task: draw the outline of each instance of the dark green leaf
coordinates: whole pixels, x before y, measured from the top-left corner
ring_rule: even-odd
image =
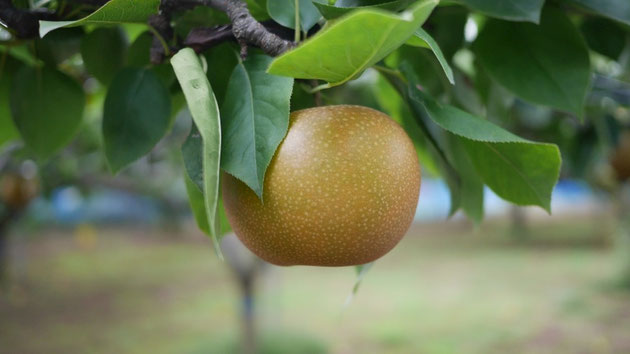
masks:
[[[329,82],[328,86],[339,85],[356,77],[366,69],[382,59],[405,42],[426,19],[437,4],[437,0],[421,0],[400,15],[388,13],[383,11],[361,9],[335,22],[298,47],[276,58],[272,63],[268,70],[272,74],[309,79],[321,79]]]
[[[521,138],[485,120],[469,114],[454,107],[446,105],[441,105],[411,85],[409,91],[410,99],[417,105],[422,105],[432,120],[443,129],[462,138],[470,159],[484,182],[499,196],[518,205],[538,205],[550,212],[551,195],[553,187],[558,179],[561,161],[558,147],[552,144],[536,143]]]
[[[400,0],[368,1],[346,1],[340,0],[335,3],[335,5],[330,5],[327,0],[314,0],[313,3],[326,20],[334,19],[344,15],[354,10],[370,8],[371,9],[379,9],[396,12],[404,9],[417,0]]]
[[[608,20],[600,18],[586,18],[580,28],[589,46],[592,50],[608,57],[612,59],[617,60],[623,51],[629,36],[627,31],[624,30],[620,25]]]
[[[221,165],[227,172],[243,181],[262,199],[264,177],[266,169],[272,158],[278,145],[284,137],[288,128],[290,99],[293,85],[293,79],[269,74],[264,72],[273,58],[264,55],[256,54],[250,55],[244,63],[239,63],[234,70],[227,88],[226,98],[221,110],[222,114],[223,132],[224,139],[222,149],[223,153]]]
[[[48,65],[55,66],[76,54],[80,48],[81,40],[84,36],[84,32],[82,28],[69,28],[67,29],[62,29],[51,34],[42,39],[36,39],[34,42],[35,53],[37,57],[43,61]]]
[[[438,44],[447,60],[451,60],[456,51],[460,49],[464,42],[464,29],[468,16],[468,11],[463,6],[441,6],[436,8],[427,21],[424,28],[429,32]]]
[[[179,51],[179,52],[170,60],[185,97],[194,122],[203,141],[202,147],[203,191],[206,216],[209,223],[210,234],[216,251],[221,259],[222,255],[218,241],[220,231],[218,218],[220,165],[221,159],[221,125],[218,105],[211,86],[203,69],[199,58],[192,49],[187,48]],[[185,161],[191,161],[196,158],[194,154],[199,151],[194,147],[188,152],[193,155],[184,157]]]
[[[16,126],[27,146],[39,157],[47,158],[71,141],[81,123],[85,102],[85,97],[81,86],[67,75],[46,66],[42,68],[34,68],[25,66],[13,76],[10,97],[11,112]]]
[[[295,5],[296,1],[299,2],[299,10],[300,30],[304,32],[307,31],[316,24],[321,17],[321,15],[317,9],[310,0],[273,0],[267,2],[267,10],[272,19],[285,27],[294,29],[296,24],[295,13]]]
[[[9,102],[11,83],[11,77],[8,68],[5,66],[0,72],[0,150],[6,142],[19,138],[19,134],[13,122],[10,109],[10,102]]]
[[[83,37],[81,44],[81,53],[86,70],[103,84],[108,85],[117,73],[124,65],[127,48],[127,40],[123,31],[118,27],[100,27]]]
[[[450,83],[453,84],[455,83],[452,69],[451,68],[438,45],[432,37],[425,31],[421,28],[418,28],[414,33],[414,35],[407,42],[408,46],[409,45],[426,48],[430,49],[434,54],[438,60]]]
[[[231,43],[224,43],[206,52],[205,56],[208,66],[207,75],[219,104],[220,105],[224,102],[225,94],[231,74],[239,59],[238,54]]]
[[[568,1],[581,6],[603,16],[616,20],[625,24],[630,25],[630,1],[624,0],[566,0]]]
[[[185,11],[179,16],[173,19],[174,25],[175,33],[184,39],[191,29],[202,27],[210,27],[223,24],[229,24],[230,20],[224,12],[213,9],[207,6],[203,6],[199,1],[199,5],[191,10]]]
[[[540,16],[541,10],[544,4],[545,0],[503,0],[499,1],[493,0],[458,0],[471,8],[492,17],[513,21],[526,21],[538,23]]]
[[[162,83],[152,71],[145,69],[128,68],[121,71],[114,79],[107,93],[104,105],[103,120],[103,132],[105,153],[111,170],[115,172],[148,153],[160,139],[164,136],[170,125],[170,96]]]
[[[245,0],[248,8],[252,16],[259,21],[265,20],[269,18],[267,11],[267,0]],[[275,0],[270,0],[273,1]]]
[[[488,20],[475,43],[474,49],[483,67],[492,78],[525,100],[581,115],[590,75],[590,69],[588,49],[580,34],[563,12],[553,8],[547,8],[543,14],[540,25],[508,22],[497,20]]]
[[[142,68],[148,66],[150,63],[150,49],[152,45],[153,41],[153,34],[149,31],[145,31],[136,38],[130,46],[128,50],[127,59],[127,65],[131,67]]]
[[[189,178],[200,190],[204,189],[203,158],[202,154],[203,148],[203,140],[195,124],[193,122],[190,133],[182,145],[182,153],[185,169]]]
[[[74,27],[91,24],[102,25],[111,25],[123,23],[146,23],[150,15],[158,13],[158,9],[160,4],[160,0],[136,0],[132,1],[126,0],[110,0],[94,12],[87,16],[79,20],[73,21],[39,21],[40,26],[39,33],[42,38],[49,32],[62,27]]]

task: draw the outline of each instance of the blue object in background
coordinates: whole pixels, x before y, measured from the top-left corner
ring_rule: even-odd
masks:
[[[424,178],[422,182],[419,203],[416,212],[415,221],[437,221],[447,219],[450,208],[450,193],[448,188],[442,180]],[[557,213],[580,211],[599,202],[597,196],[586,183],[569,180],[560,180],[554,189],[552,196],[552,212]],[[488,217],[504,215],[512,205],[493,193],[489,188],[485,187],[484,194],[484,205],[485,215]],[[455,215],[455,217],[461,217],[461,212]],[[544,211],[538,207],[527,207],[534,208]]]
[[[106,189],[96,191],[86,196],[82,195],[76,187],[62,187],[53,191],[49,200],[38,199],[29,210],[29,216],[42,223],[51,222],[66,225],[74,225],[82,223],[154,223],[159,221],[163,216],[157,202],[153,199],[116,190]]]

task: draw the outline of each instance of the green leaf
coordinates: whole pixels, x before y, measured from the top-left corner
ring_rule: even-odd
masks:
[[[435,9],[427,21],[425,27],[438,44],[447,60],[451,60],[453,56],[462,46],[464,42],[464,29],[468,16],[468,10],[461,6],[440,6]]]
[[[362,9],[378,9],[396,12],[404,9],[417,0],[388,0],[375,2],[373,1],[364,2],[358,1],[338,1],[333,5],[329,5],[327,0],[314,0],[313,3],[325,19],[330,20],[337,18],[355,10]]]
[[[249,56],[245,63],[239,63],[235,68],[228,84],[225,102],[221,108],[224,140],[222,148],[223,154],[221,164],[222,168],[245,183],[262,199],[265,172],[278,146],[284,137],[288,129],[290,101],[293,84],[293,79],[269,74],[264,72],[273,58],[259,54]]]
[[[454,169],[445,152],[446,146],[442,140],[443,136],[442,131],[436,131],[435,127],[430,127],[431,120],[423,107],[416,101],[410,99],[407,85],[398,77],[386,71],[380,71],[406,100],[411,111],[416,125],[419,129],[411,129],[407,126],[404,127],[410,134],[416,131],[421,134],[422,140],[415,139],[418,141],[426,141],[426,149],[430,155],[430,159],[435,162],[437,169],[448,185],[450,193],[450,207],[449,216],[451,216],[461,207],[461,179],[457,171]],[[411,64],[408,61],[404,61],[401,65],[401,69],[411,86],[415,87],[420,84]]]
[[[472,9],[476,10],[489,16],[512,21],[527,21],[537,23],[539,22],[541,10],[544,4],[545,0],[504,0],[500,1],[492,0],[458,0],[460,1]]]
[[[11,84],[11,77],[8,69],[6,66],[0,70],[0,150],[3,145],[9,141],[19,138],[19,134],[12,119],[9,100]]]
[[[250,13],[257,21],[262,21],[270,18],[267,12],[267,0],[244,0],[247,4],[248,9]],[[270,0],[273,1],[275,0]]]
[[[73,21],[39,21],[39,33],[42,38],[49,32],[62,27],[74,27],[91,24],[102,25],[110,25],[124,23],[146,23],[150,15],[158,13],[160,0],[111,0],[91,14],[81,19]]]
[[[118,27],[102,27],[94,30],[83,37],[81,44],[81,54],[86,70],[103,84],[108,85],[112,80],[118,71],[124,66],[127,47],[127,40],[124,32]]]
[[[13,76],[10,97],[10,103],[13,120],[27,146],[40,158],[46,158],[67,144],[74,136],[81,123],[85,101],[85,95],[80,85],[72,78],[54,69],[47,67],[37,68],[24,66]]]
[[[482,180],[475,168],[466,150],[465,139],[453,134],[448,134],[446,141],[448,147],[447,151],[452,164],[461,177],[461,207],[465,214],[476,224],[480,224],[483,219],[484,211],[484,185]]]
[[[439,62],[450,83],[453,84],[455,83],[452,69],[447,61],[438,45],[432,37],[425,31],[421,28],[419,28],[414,32],[414,36],[410,38],[407,42],[408,45],[419,47],[427,48],[431,50],[435,55]]]
[[[273,74],[306,79],[320,79],[329,82],[328,87],[339,85],[356,77],[366,69],[382,59],[405,42],[426,19],[437,4],[437,0],[421,0],[401,14],[394,14],[379,10],[359,10],[354,12],[346,17],[340,19],[321,31],[298,47],[276,58],[271,64],[268,71]]]
[[[531,102],[549,106],[581,116],[590,76],[590,68],[588,48],[578,31],[565,14],[555,8],[547,8],[543,14],[540,25],[492,20],[487,21],[474,45],[475,52],[483,67],[493,79],[523,99]]]
[[[296,22],[295,15],[295,5],[296,1],[299,2],[299,12],[300,30],[305,32],[314,26],[321,17],[321,15],[317,9],[310,0],[273,0],[267,2],[267,11],[273,20],[285,27],[295,29]]]
[[[148,153],[160,139],[164,136],[170,125],[170,98],[169,93],[157,76],[151,70],[145,69],[129,68],[121,71],[114,79],[109,89],[105,100],[102,125],[103,131],[105,153],[111,170],[115,173],[127,165]]]
[[[182,153],[184,165],[189,178],[200,190],[204,189],[203,157],[203,140],[196,125],[193,123],[189,135],[182,145]]]
[[[192,211],[199,228],[205,233],[210,235],[210,233],[203,192],[204,188],[203,167],[203,141],[196,126],[193,124],[190,134],[182,146],[182,155],[186,172],[184,177]],[[231,230],[231,228],[220,197],[217,208],[217,217],[219,228],[218,236],[221,237]]]
[[[219,111],[216,99],[198,56],[191,48],[185,48],[172,57],[171,63],[186,99],[193,120],[198,129],[203,142],[202,147],[203,189],[206,216],[209,223],[210,234],[217,253],[221,259],[222,255],[218,241],[219,235],[219,223],[217,219],[217,213],[219,201],[219,179],[221,155],[221,125]],[[184,157],[186,161],[190,157]]]
[[[232,71],[239,61],[239,56],[232,43],[224,43],[205,53],[206,61],[208,65],[207,75],[211,84],[219,105],[223,103],[228,84]]]
[[[430,154],[428,144],[430,143],[420,129],[415,121],[409,108],[392,85],[381,75],[376,83],[373,87],[376,99],[380,107],[380,110],[385,112],[403,127],[403,128],[414,143],[422,169],[423,176],[429,175],[436,176],[440,174],[434,159]]]
[[[193,215],[199,229],[205,233],[205,234],[210,235],[210,228],[207,217],[204,199],[204,195],[201,189],[193,182],[186,172],[184,177],[186,189],[188,195],[189,201]]]
[[[597,18],[589,17],[584,20],[580,27],[580,29],[586,40],[590,49],[614,60],[617,60],[623,51],[626,45],[626,42],[629,36],[626,30],[616,23],[602,18]]]
[[[600,15],[610,18],[630,26],[630,2],[626,0],[566,0],[578,5]]]
[[[34,42],[35,46],[34,51],[39,59],[43,61],[48,65],[55,66],[70,58],[80,50],[81,41],[84,36],[84,32],[82,28],[70,28],[66,29],[62,29],[51,34],[42,39],[35,39]]]
[[[352,302],[358,291],[363,280],[367,273],[372,267],[375,263],[373,262],[365,264],[359,265],[354,267],[356,274],[356,278],[351,292],[348,296],[343,306],[345,308],[349,306]]]
[[[133,41],[128,50],[127,59],[127,65],[131,67],[142,68],[148,66],[150,63],[150,51],[152,44],[153,40],[153,36],[150,31],[146,31],[142,33]]]
[[[409,87],[409,95],[414,104],[423,106],[431,119],[439,126],[449,132],[462,138],[470,159],[484,182],[499,196],[518,205],[539,205],[550,213],[551,196],[552,190],[559,176],[561,160],[558,148],[554,144],[537,143],[523,139],[487,121],[448,105],[441,105],[413,86]]]

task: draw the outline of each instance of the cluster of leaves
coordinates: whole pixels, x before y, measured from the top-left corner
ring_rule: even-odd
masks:
[[[111,172],[117,172],[148,153],[169,131],[185,100],[194,124],[182,148],[189,197],[199,225],[217,240],[220,234],[220,169],[238,177],[263,199],[263,184],[266,168],[287,131],[290,110],[312,106],[319,101],[363,104],[386,111],[405,128],[415,143],[425,173],[443,177],[451,190],[451,213],[460,209],[477,223],[483,218],[483,185],[516,205],[538,205],[550,211],[551,193],[560,173],[561,158],[557,145],[528,140],[518,135],[524,125],[513,120],[517,107],[544,108],[563,120],[585,125],[586,98],[592,96],[591,84],[595,61],[623,67],[629,56],[630,3],[624,0],[518,0],[514,1],[468,0],[438,4],[438,0],[247,0],[248,8],[257,21],[270,20],[295,31],[295,38],[304,40],[295,48],[273,59],[251,48],[246,59],[239,58],[236,43],[227,42],[198,54],[183,48],[166,64],[150,64],[148,56],[155,34],[145,25],[149,16],[159,11],[159,0],[112,0],[85,17],[71,17],[64,21],[40,21],[40,39],[19,41],[2,31],[0,93],[0,145],[19,138],[31,154],[44,161],[69,144],[83,123],[85,102],[105,92],[101,121],[102,145]],[[176,14],[171,22],[177,35],[184,36],[194,27],[225,24],[228,17],[216,10],[201,6]],[[65,0],[49,1],[50,7],[65,7]],[[528,114],[521,114],[527,127]]]

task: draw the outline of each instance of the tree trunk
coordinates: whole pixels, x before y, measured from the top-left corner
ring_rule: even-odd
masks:
[[[254,313],[254,277],[252,273],[248,276],[242,277],[240,280],[242,300],[242,353],[247,354],[254,354],[257,352],[256,341],[256,327]]]
[[[615,242],[615,246],[621,266],[621,284],[623,287],[630,288],[630,194],[627,186],[623,186],[620,190],[616,197],[617,218],[618,222],[617,229],[617,236]]]
[[[529,229],[527,223],[526,213],[524,209],[518,206],[512,205],[510,210],[511,228],[511,233],[512,237],[518,240],[522,240],[526,239],[529,235]]]

